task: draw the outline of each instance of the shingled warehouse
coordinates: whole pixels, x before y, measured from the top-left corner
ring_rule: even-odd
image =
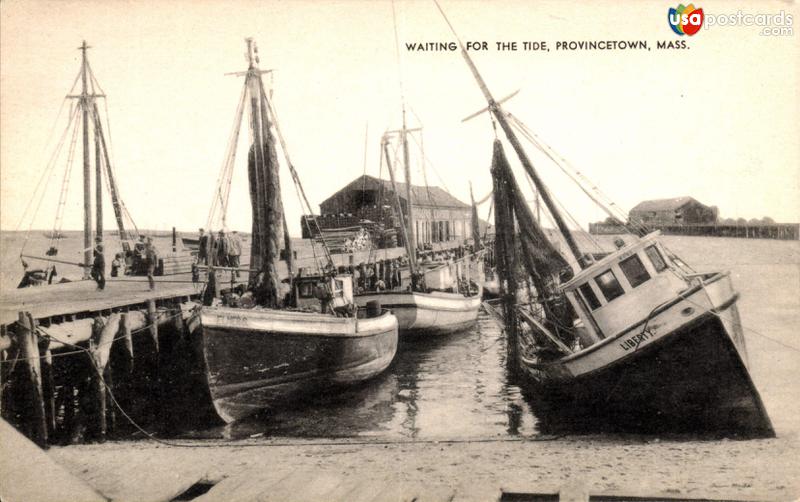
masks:
[[[320,215],[313,217],[321,230],[369,227],[371,232],[383,233],[392,242],[385,245],[403,245],[400,219],[395,210],[395,196],[391,181],[364,175],[354,180],[322,202],[320,206]],[[417,246],[421,248],[431,244],[448,242],[461,243],[472,237],[470,222],[470,206],[452,196],[440,187],[411,185],[411,201],[414,220],[413,225]],[[408,219],[408,205],[406,184],[397,182],[396,186],[404,219]],[[304,238],[316,237],[316,227],[305,219],[301,222]]]

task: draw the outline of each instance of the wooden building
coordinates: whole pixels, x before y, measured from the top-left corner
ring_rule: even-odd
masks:
[[[396,229],[398,237],[395,245],[401,245],[400,219],[395,210],[395,196],[391,181],[364,175],[357,178],[336,192],[320,204],[320,215],[313,218],[322,230],[362,226],[367,224],[378,225],[387,230]],[[414,220],[413,226],[418,247],[423,248],[439,243],[461,243],[472,238],[470,206],[454,197],[441,188],[434,186],[429,187],[412,185],[411,195]],[[408,217],[408,203],[405,184],[397,182],[397,188],[404,219]],[[303,238],[314,237],[313,227],[303,220]]]
[[[717,222],[717,208],[704,205],[693,198],[688,196],[673,198],[644,201],[632,208],[629,214],[629,221],[635,224],[656,225],[713,224]]]

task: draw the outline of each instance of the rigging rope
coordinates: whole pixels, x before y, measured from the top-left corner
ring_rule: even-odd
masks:
[[[261,89],[268,108],[269,112],[272,117],[275,128],[286,163],[289,170],[301,203],[301,207],[309,216],[313,220],[320,238],[327,262],[327,265],[335,269],[335,265],[331,255],[329,247],[316,219],[313,215],[312,207],[308,200],[298,174],[289,156],[288,150],[280,128],[277,114],[274,106],[271,100],[267,99],[263,89],[263,82],[261,82]],[[314,241],[312,239],[312,251],[314,255],[314,259],[318,264],[316,254]],[[310,226],[308,222],[309,218],[305,218],[306,224]],[[304,202],[306,207],[302,208]]]
[[[79,128],[77,124],[73,129],[71,140],[68,152],[66,165],[57,207],[55,219],[53,226],[53,230],[50,239],[48,253],[50,253],[50,249],[55,248],[57,252],[59,242],[61,238],[61,232],[63,225],[63,215],[66,204],[66,200],[68,192],[76,147]]]
[[[206,225],[210,231],[215,227],[217,212],[220,207],[222,212],[221,217],[221,224],[224,228],[232,181],[234,162],[241,126],[244,106],[246,99],[246,95],[247,85],[245,84],[242,89],[228,141],[225,156],[219,173],[211,206],[209,212]]]
[[[19,255],[23,254],[30,237],[35,218],[39,211],[45,195],[50,178],[51,179],[57,160],[69,131],[76,119],[79,108],[75,107],[71,112],[71,117],[60,138],[32,194],[20,220],[17,231],[26,218],[31,207],[36,200],[36,207],[31,217],[30,224],[26,232],[24,240]]]

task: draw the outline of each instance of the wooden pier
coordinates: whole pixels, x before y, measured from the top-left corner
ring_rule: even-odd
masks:
[[[758,223],[743,223],[741,224],[648,224],[647,228],[651,231],[659,230],[665,235],[711,236],[716,237],[727,237],[761,239],[798,240],[800,236],[800,223],[776,223],[772,224]],[[589,233],[595,235],[614,235],[635,232],[634,228],[629,229],[622,225],[605,223],[589,223]]]
[[[79,281],[13,290],[0,296],[0,409],[5,418],[43,448],[53,442],[66,443],[88,440],[104,440],[107,434],[130,428],[131,424],[121,422],[124,414],[132,414],[145,423],[154,423],[164,405],[182,401],[179,391],[189,386],[191,377],[190,365],[195,363],[184,322],[204,291],[204,282],[192,282],[190,274],[156,278],[155,288],[151,290],[146,277],[111,278],[100,291],[94,281]],[[222,275],[218,283],[230,285],[230,275]]]

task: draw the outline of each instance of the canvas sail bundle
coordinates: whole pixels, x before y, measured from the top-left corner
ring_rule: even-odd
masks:
[[[562,295],[558,289],[559,280],[571,273],[571,268],[565,259],[551,243],[543,230],[532,214],[519,189],[500,141],[494,140],[491,172],[493,178],[495,194],[495,223],[499,237],[496,241],[496,254],[498,258],[498,272],[500,277],[506,279],[508,293],[516,292],[518,286],[516,278],[518,267],[522,266],[529,277],[540,300],[544,302],[546,318],[555,326],[570,326],[572,321],[572,315],[565,307]]]

